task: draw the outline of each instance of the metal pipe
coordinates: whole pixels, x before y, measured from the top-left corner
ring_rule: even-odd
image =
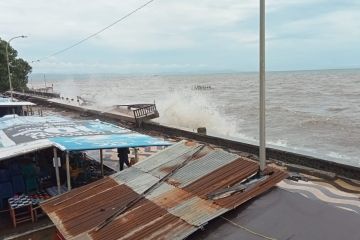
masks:
[[[259,119],[259,135],[260,133],[259,140],[259,150],[260,170],[263,171],[266,166],[266,141],[265,124],[266,126],[265,119],[265,0],[260,0],[260,36],[259,45],[260,61],[259,63],[260,67],[259,71],[260,83],[260,105],[259,112],[260,110]]]
[[[54,146],[53,150],[54,154],[54,163],[56,176],[57,186],[58,194],[61,194],[60,183],[59,167],[59,165],[57,153],[57,150]]]
[[[69,152],[66,152],[66,166],[67,182],[67,186],[69,192],[71,189],[71,184],[70,171],[69,156]]]
[[[13,39],[20,38],[25,38],[28,36],[20,35],[22,36],[18,36],[14,37],[7,41],[6,48],[5,46],[6,52],[7,67],[8,73],[9,85],[10,89],[11,101],[13,101],[13,91],[11,77],[10,66],[8,52],[8,48],[10,44],[10,43]]]

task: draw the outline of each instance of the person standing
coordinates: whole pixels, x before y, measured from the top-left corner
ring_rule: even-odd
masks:
[[[129,168],[131,165],[129,161],[128,156],[128,155],[130,152],[129,148],[118,148],[117,150],[118,154],[120,170],[121,172],[124,168],[124,162]]]

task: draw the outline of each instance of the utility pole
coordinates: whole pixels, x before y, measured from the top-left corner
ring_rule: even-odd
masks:
[[[6,51],[7,67],[8,73],[9,85],[10,89],[11,101],[13,101],[13,91],[11,78],[10,65],[9,61],[8,48],[10,44],[11,41],[17,38],[25,38],[28,36],[20,35],[22,36],[18,36],[14,37],[7,41],[6,47]]]
[[[259,120],[259,131],[260,135],[259,140],[259,150],[260,170],[263,171],[266,166],[266,143],[265,124],[266,126],[265,119],[265,0],[260,0],[260,22],[259,51],[260,55],[259,62],[260,67],[259,71],[260,89],[260,97]]]

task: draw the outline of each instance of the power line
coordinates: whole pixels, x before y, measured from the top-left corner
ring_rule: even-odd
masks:
[[[47,56],[31,62],[39,62],[45,59],[58,55],[75,47],[92,38],[98,35],[108,29],[112,27],[118,23],[124,20],[140,10],[145,7],[151,3],[155,1],[156,0],[151,0],[149,1],[130,12],[114,22],[107,26],[92,34],[73,44],[65,48]]]
[[[254,235],[258,236],[267,240],[276,240],[276,239],[265,235],[250,229],[234,222],[229,219],[225,218],[226,217],[221,216],[221,218],[228,222],[236,227],[237,227],[246,231]]]

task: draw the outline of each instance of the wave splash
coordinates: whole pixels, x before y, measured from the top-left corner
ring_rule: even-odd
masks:
[[[221,113],[222,109],[215,105],[207,96],[196,92],[177,91],[169,93],[157,102],[157,107],[160,113],[160,117],[158,121],[163,124],[167,124],[185,128],[195,130],[199,127],[206,127],[208,131],[214,134],[227,135],[225,136],[234,135],[238,132],[236,119],[232,119]]]

